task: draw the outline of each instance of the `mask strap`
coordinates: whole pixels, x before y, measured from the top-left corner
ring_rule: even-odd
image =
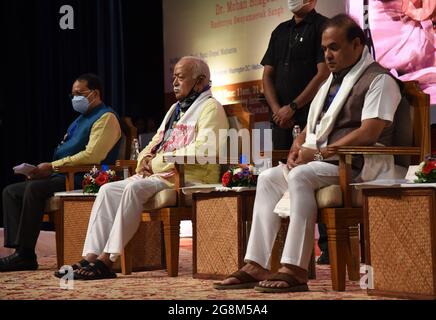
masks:
[[[88,100],[90,106],[96,99],[95,97],[94,99],[91,103],[88,98],[94,91],[95,93],[95,90],[91,90],[90,95],[89,93],[87,97],[86,97]]]
[[[196,80],[195,84],[194,85],[190,91],[191,92],[187,95],[189,96],[195,93],[196,94],[198,93],[194,91],[194,89],[199,82],[201,76],[199,76]]]

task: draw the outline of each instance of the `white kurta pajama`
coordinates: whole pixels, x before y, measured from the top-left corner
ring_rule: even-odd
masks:
[[[275,167],[262,172],[259,177],[256,192],[256,197],[254,205],[252,225],[245,260],[255,261],[264,268],[269,269],[269,261],[276,236],[281,224],[281,217],[273,212],[276,205],[286,191],[289,190],[290,200],[290,222],[282,255],[281,263],[292,264],[307,270],[314,243],[314,228],[317,216],[317,205],[315,197],[315,190],[331,184],[338,184],[338,166],[324,162],[311,162],[304,165],[300,165],[289,171],[286,180],[282,166]]]
[[[281,217],[273,211],[285,192],[289,191],[290,211],[289,209],[290,222],[280,263],[294,265],[307,270],[314,244],[314,229],[318,210],[315,195],[315,190],[329,185],[338,184],[338,166],[323,161],[313,161],[306,164],[297,166],[288,172],[285,165],[281,165],[262,172],[258,179],[256,195],[253,212],[253,220],[245,258],[245,262],[254,261],[266,269],[270,268],[270,258],[274,242],[281,223]],[[328,136],[333,128],[335,121],[353,86],[369,65],[374,61],[365,47],[360,60],[349,72],[344,78],[340,88],[329,108],[319,124],[317,120],[322,108],[332,80],[332,74],[320,89],[312,102],[309,113],[304,147],[313,149],[326,146],[328,142]],[[401,97],[397,84],[390,76],[383,74],[375,78],[366,94],[362,112],[361,120],[377,118],[392,122]],[[381,175],[388,179],[394,172],[393,168],[394,164],[392,156],[377,156],[370,158],[366,158],[361,177],[364,172],[370,181]]]
[[[124,180],[103,185],[100,189],[93,206],[88,227],[86,239],[84,245],[83,256],[90,254],[100,255],[103,252],[110,253],[110,258],[114,263],[124,248],[137,231],[140,223],[144,204],[159,191],[171,187],[161,178],[156,176],[144,178],[138,175],[136,175]]]
[[[146,155],[154,156],[152,161],[153,175],[149,177],[144,178],[138,174],[122,181],[107,183],[100,188],[92,209],[82,256],[83,255],[109,253],[111,261],[115,262],[117,258],[134,235],[139,227],[144,204],[157,193],[162,190],[173,187],[174,163],[166,163],[163,159],[163,154],[167,153],[179,155],[196,155],[198,148],[214,141],[207,140],[208,133],[212,131],[217,138],[219,130],[228,128],[227,118],[224,109],[218,101],[213,98],[210,90],[205,90],[174,125],[174,129],[168,138],[163,141],[166,125],[175,109],[177,104],[172,105],[154,138],[138,157],[138,164]],[[218,165],[208,165],[193,168],[187,167],[185,171],[185,179],[189,182],[214,183],[219,177]],[[214,143],[213,148],[225,147]]]

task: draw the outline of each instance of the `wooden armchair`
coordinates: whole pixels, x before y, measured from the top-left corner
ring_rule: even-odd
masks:
[[[394,147],[364,146],[359,147],[348,146],[329,148],[339,156],[339,185],[328,186],[317,191],[316,196],[318,204],[318,222],[327,225],[329,253],[330,258],[332,285],[335,291],[345,291],[345,271],[348,270],[349,280],[360,280],[359,225],[363,224],[362,195],[350,185],[352,183],[351,166],[353,155],[395,155],[395,163],[406,167],[410,164],[417,164],[423,160],[426,155],[430,153],[430,132],[429,111],[430,101],[429,96],[421,91],[416,82],[404,82],[404,94],[410,104],[410,108],[402,110],[398,109],[396,115],[398,122],[394,135]],[[275,151],[273,156],[277,159],[286,159],[288,151]],[[361,246],[363,253],[363,240]]]
[[[181,190],[185,185],[183,164],[175,163],[176,174],[175,189],[167,189],[159,192],[144,205],[144,211],[142,215],[142,223],[146,223],[152,221],[161,221],[163,228],[166,265],[168,275],[173,277],[178,276],[179,255],[180,233],[180,220],[192,220],[192,196],[185,195]],[[244,104],[233,104],[224,106],[225,111],[231,128],[246,128],[251,131],[254,121],[254,115],[249,112]],[[132,252],[133,240],[125,248],[121,258],[121,268],[123,274],[131,274],[132,270]],[[132,173],[136,167],[136,161],[118,161],[117,166],[124,168],[128,168]]]

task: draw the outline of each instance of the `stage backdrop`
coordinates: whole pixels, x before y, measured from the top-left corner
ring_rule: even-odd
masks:
[[[431,103],[436,106],[436,0],[392,0],[388,1],[368,0],[369,13],[368,17],[376,54],[377,61],[402,80],[414,80],[418,81],[422,89],[431,96]],[[363,27],[363,1],[347,0],[347,10]],[[436,123],[436,113],[432,107],[432,122]]]
[[[200,56],[208,62],[211,69],[214,95],[223,103],[234,100],[246,93],[258,93],[261,84],[257,82],[261,79],[263,67],[259,64],[266,50],[271,33],[278,24],[293,17],[287,6],[287,0],[246,0],[240,1],[232,0],[163,0],[164,40],[165,90],[169,94],[172,90],[172,79],[173,67],[179,58],[186,55]],[[343,0],[318,0],[317,11],[327,16],[331,16],[341,12],[345,12],[345,5]],[[248,86],[233,86],[248,82]]]

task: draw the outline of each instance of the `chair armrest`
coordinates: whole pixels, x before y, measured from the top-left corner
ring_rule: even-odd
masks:
[[[202,162],[199,162],[197,157],[184,155],[182,156],[176,156],[170,153],[168,153],[163,155],[163,161],[167,163],[188,164],[206,164]],[[213,158],[216,162],[213,164],[240,164],[240,160],[239,156],[226,155],[225,157],[219,156]],[[272,150],[272,158],[273,164],[278,164],[278,160],[287,159],[290,150]],[[265,152],[261,152],[260,155],[265,156]]]
[[[200,165],[205,163],[200,163],[197,158],[198,157],[185,155],[183,156],[175,156],[171,153],[167,153],[163,155],[163,161],[166,163],[173,163],[175,169],[174,184],[174,188],[177,192],[177,201],[179,207],[185,207],[186,205],[185,195],[183,194],[182,189],[185,185],[185,169],[184,164],[196,164]],[[219,164],[219,157],[214,158],[217,164]]]
[[[137,161],[135,160],[116,160],[116,166],[119,167],[137,167]]]
[[[181,157],[183,158],[177,157],[177,162],[167,160],[172,160],[174,156],[171,154],[165,154],[164,157],[164,162],[174,163],[175,169],[174,184],[174,188],[178,194],[178,206],[185,206],[185,199],[183,194],[180,189],[185,186],[184,170],[184,166],[181,164],[179,164],[179,160],[182,164],[184,160],[186,164],[186,157]],[[116,160],[116,167],[119,169],[129,169],[129,176],[133,175],[136,169],[137,165],[137,160]],[[169,155],[171,158],[167,159]]]
[[[339,182],[343,196],[344,206],[347,207],[351,207],[352,203],[351,199],[352,191],[350,184],[352,181],[352,170],[351,166],[352,162],[352,155],[421,155],[421,151],[419,147],[400,147],[392,146],[388,147],[382,146],[341,146],[339,147],[328,147],[328,151],[339,156]]]
[[[177,191],[178,195],[178,204],[179,206],[183,206],[185,205],[185,201],[183,193],[181,192],[181,188],[185,186],[184,173],[184,169],[183,165],[178,165],[180,164],[175,163],[175,184],[174,189]],[[136,169],[137,165],[137,161],[135,160],[117,160],[116,163],[116,167],[119,169],[126,169],[126,167],[129,171],[129,176],[133,175]],[[164,162],[165,160],[165,155],[164,157]]]
[[[206,164],[208,163],[200,162],[199,159],[195,156],[183,155],[178,155],[176,156],[170,153],[167,153],[163,155],[163,161],[166,163],[172,163],[181,165],[186,164],[196,164],[201,165]],[[238,155],[237,157],[232,157],[230,154],[225,157],[217,156],[212,159],[216,162],[211,164],[238,164],[240,163]]]
[[[117,160],[116,163],[117,170],[119,170],[128,169],[129,175],[130,176],[134,175],[136,171],[137,165],[137,161],[135,160]]]
[[[340,146],[338,147],[328,147],[328,151],[334,153],[338,155],[357,155],[355,154],[364,155],[420,155],[421,151],[419,147],[400,147],[392,146],[388,147],[382,146]]]
[[[200,165],[206,164],[205,163],[198,161],[197,157],[185,155],[181,156],[176,156],[171,153],[167,153],[163,155],[163,161],[166,163],[173,163],[175,168],[175,183],[174,187],[177,192],[178,196],[178,206],[182,207],[186,206],[185,196],[182,191],[182,189],[185,185],[185,169],[184,165],[188,164],[191,165],[193,164]],[[240,164],[239,156],[233,158],[230,154],[225,157],[216,156],[212,159],[216,162],[214,164]]]
[[[79,166],[62,166],[56,167],[54,168],[54,172],[59,173],[69,174],[70,173],[86,172],[92,170],[94,166],[94,165],[83,165]],[[99,165],[95,165],[98,169]]]

